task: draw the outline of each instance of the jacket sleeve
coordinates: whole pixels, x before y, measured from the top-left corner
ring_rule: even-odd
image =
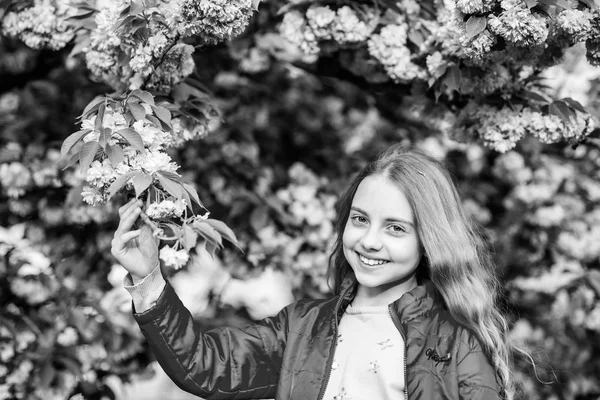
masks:
[[[463,338],[459,347],[457,365],[459,394],[459,398],[463,400],[497,400],[502,398],[500,394],[501,390],[497,379],[497,375],[494,368],[483,350],[479,341],[476,337],[465,330],[465,334],[462,335]]]
[[[276,391],[288,329],[288,310],[292,305],[285,308],[276,316],[239,328],[220,328],[202,332],[168,282],[153,308],[133,315],[156,357],[159,363],[170,378],[183,390],[207,399],[233,399],[274,398]]]

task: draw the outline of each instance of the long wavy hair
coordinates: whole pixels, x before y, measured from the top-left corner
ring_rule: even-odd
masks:
[[[499,282],[495,273],[495,267],[487,245],[478,229],[465,212],[456,187],[448,170],[441,162],[421,152],[402,145],[396,145],[387,150],[377,159],[369,164],[353,179],[340,199],[336,224],[337,237],[328,268],[329,281],[335,294],[339,294],[342,281],[351,272],[351,268],[344,256],[342,238],[354,196],[360,183],[368,176],[381,175],[398,185],[410,203],[415,219],[417,233],[423,247],[423,256],[417,270],[417,280],[430,279],[441,295],[449,311],[458,322],[470,330],[477,336],[493,365],[504,390],[505,399],[511,400],[514,396],[515,386],[511,371],[512,346],[507,339],[507,321],[498,307]]]

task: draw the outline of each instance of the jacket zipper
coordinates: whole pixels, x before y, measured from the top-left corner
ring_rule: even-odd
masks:
[[[404,354],[403,358],[404,364],[404,394],[405,400],[408,400],[407,364],[407,355],[408,347],[405,333],[404,328],[401,324],[396,313],[392,311],[392,307],[391,303],[388,307],[389,312],[394,324],[400,333],[403,339],[404,345]]]
[[[327,386],[330,378],[332,365],[338,340],[337,336],[338,322],[338,312],[340,305],[344,298],[346,294],[347,290],[341,293],[339,298],[334,309],[334,323],[333,330],[334,338],[330,353],[328,358],[326,371],[326,375],[320,390],[317,400],[322,400]]]

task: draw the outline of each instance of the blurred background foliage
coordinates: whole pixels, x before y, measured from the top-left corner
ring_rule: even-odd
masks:
[[[183,180],[195,188],[206,209],[234,230],[242,251],[227,245],[214,262],[192,263],[181,269],[163,268],[203,327],[242,323],[268,316],[296,298],[328,296],[325,274],[332,242],[337,197],[352,174],[391,143],[409,142],[446,162],[455,177],[468,212],[483,227],[495,249],[499,274],[504,283],[503,302],[511,321],[511,337],[527,345],[538,361],[539,380],[531,368],[519,363],[516,373],[527,399],[600,399],[600,152],[597,123],[600,113],[600,72],[597,68],[600,18],[594,1],[318,1],[231,2],[235,18],[200,23],[202,10],[188,11],[186,1],[102,2],[91,4],[4,0],[0,48],[0,399],[36,399],[117,398],[122,382],[149,378],[152,358],[132,318],[130,301],[122,286],[123,270],[110,255],[110,242],[118,221],[116,211],[128,194],[119,194],[104,205],[90,205],[80,199],[86,171],[66,167],[60,144],[77,129],[76,120],[95,97],[143,88],[164,102],[190,133],[184,143],[165,150],[177,163]],[[159,15],[171,22],[161,27],[165,39],[193,48],[193,69],[183,73],[178,62],[160,69],[169,49],[144,61],[155,66],[149,71],[132,67],[138,49],[149,45],[155,22],[134,22],[142,15]],[[111,70],[105,69],[90,54],[108,50],[93,42],[102,24],[97,15],[121,10],[121,43]],[[209,292],[223,273],[234,276],[217,304]],[[189,104],[176,101],[181,82],[197,89]],[[179,5],[191,19],[177,19],[163,4]],[[512,32],[506,21],[520,17],[524,29]],[[221,1],[200,1],[199,5],[225,8]],[[149,34],[134,35],[139,26],[147,27]]]

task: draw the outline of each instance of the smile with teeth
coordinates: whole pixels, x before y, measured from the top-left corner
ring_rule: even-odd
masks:
[[[364,263],[370,266],[382,265],[388,262],[387,260],[381,260],[371,259],[367,258],[360,254],[357,255],[359,255],[359,259]]]

